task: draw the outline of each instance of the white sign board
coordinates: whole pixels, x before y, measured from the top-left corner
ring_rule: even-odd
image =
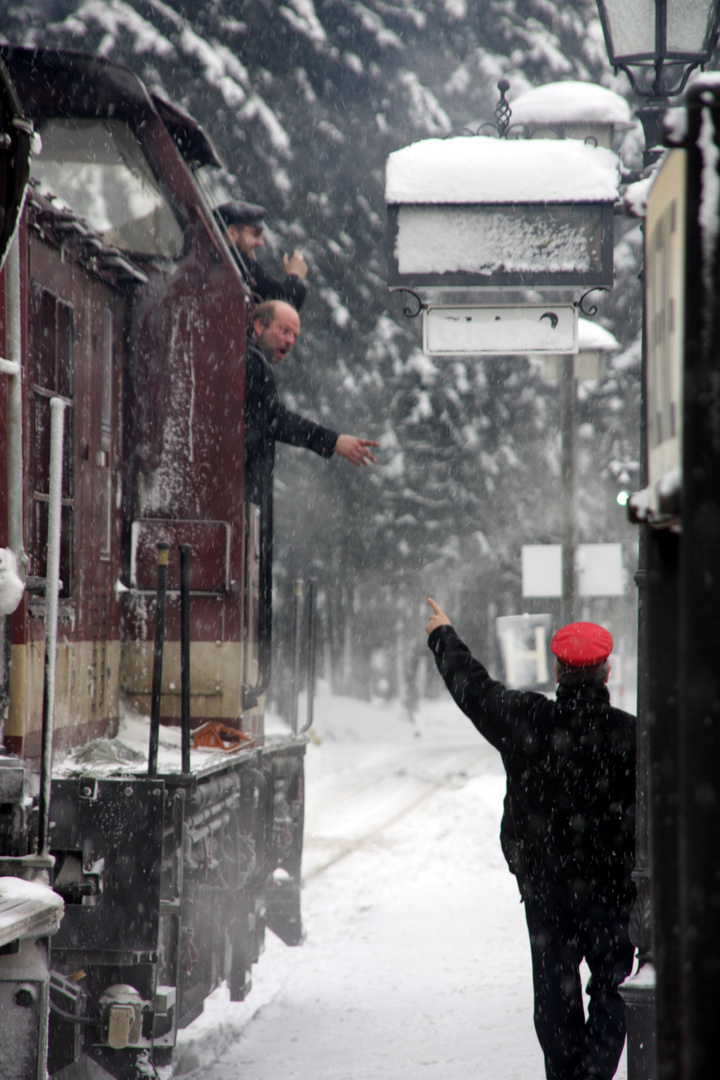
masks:
[[[578,544],[575,555],[576,593],[582,597],[604,597],[625,595],[625,577],[622,543]],[[562,596],[562,546],[557,544],[541,545],[523,545],[521,549],[522,579],[522,596],[528,598],[558,598]]]
[[[625,573],[623,563],[622,543],[596,544],[581,544],[577,546],[575,563],[576,575],[576,591],[579,596],[607,597],[625,595]]]
[[[521,549],[522,581],[522,595],[527,598],[534,597],[541,598],[558,597],[562,596],[562,546],[558,544],[548,544],[544,545],[523,545]]]
[[[423,349],[426,354],[461,354],[486,355],[578,353],[578,326],[577,309],[572,305],[548,305],[526,305],[430,307],[424,311]]]

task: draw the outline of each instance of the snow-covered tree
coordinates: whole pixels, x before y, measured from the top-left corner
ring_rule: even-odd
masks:
[[[594,0],[285,0],[4,0],[0,4],[0,35],[12,43],[53,45],[86,50],[129,64],[153,91],[178,103],[202,122],[227,164],[222,191],[265,203],[269,210],[266,264],[295,247],[303,249],[311,268],[301,341],[279,374],[284,398],[330,426],[380,439],[379,467],[359,475],[342,463],[329,467],[282,447],[278,456],[276,502],[277,627],[282,637],[284,582],[311,569],[319,578],[335,672],[366,688],[377,650],[386,656],[387,679],[402,684],[415,661],[395,658],[402,635],[417,635],[423,589],[440,591],[486,634],[488,602],[502,614],[519,607],[520,544],[559,539],[558,394],[525,358],[431,361],[420,352],[418,321],[403,317],[401,300],[388,294],[385,273],[384,168],[388,153],[417,139],[444,135],[471,121],[491,117],[501,76],[511,81],[510,99],[534,85],[565,79],[588,80],[626,91],[609,70]],[[617,269],[621,286],[600,314],[624,349],[601,383],[580,390],[578,459],[591,484],[581,482],[580,537],[598,539],[614,495],[613,462],[637,459],[640,299],[638,230],[624,229],[618,239]]]

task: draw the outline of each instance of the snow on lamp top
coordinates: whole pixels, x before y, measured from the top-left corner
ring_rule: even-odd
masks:
[[[391,204],[473,204],[615,202],[618,193],[619,159],[613,151],[572,140],[504,140],[480,136],[424,140],[390,153],[386,173],[386,203]]]
[[[533,126],[565,124],[609,124],[619,131],[628,130],[635,126],[627,101],[614,91],[592,83],[566,80],[534,88],[520,95],[511,102],[512,116],[511,122]]]
[[[579,318],[578,323],[578,346],[580,351],[618,352],[621,347],[616,337],[609,331],[594,320]]]

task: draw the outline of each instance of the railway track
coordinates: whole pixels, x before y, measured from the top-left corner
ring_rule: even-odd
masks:
[[[358,848],[377,841],[383,831],[407,815],[444,786],[463,783],[472,776],[502,769],[499,756],[479,738],[468,746],[443,747],[431,746],[400,755],[398,746],[385,747],[377,755],[358,761],[357,769],[317,781],[312,779],[312,766],[310,762],[303,859],[303,876],[306,881],[312,880]]]

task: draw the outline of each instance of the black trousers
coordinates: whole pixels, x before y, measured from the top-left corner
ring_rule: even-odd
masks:
[[[545,887],[525,903],[533,966],[535,1028],[545,1057],[547,1080],[611,1080],[616,1071],[626,1035],[625,1007],[617,988],[631,972],[634,950],[628,935],[629,907],[607,906],[575,895],[570,891],[555,886]],[[579,966],[584,957],[591,974],[587,989],[590,1000],[587,1019],[584,1013]]]

